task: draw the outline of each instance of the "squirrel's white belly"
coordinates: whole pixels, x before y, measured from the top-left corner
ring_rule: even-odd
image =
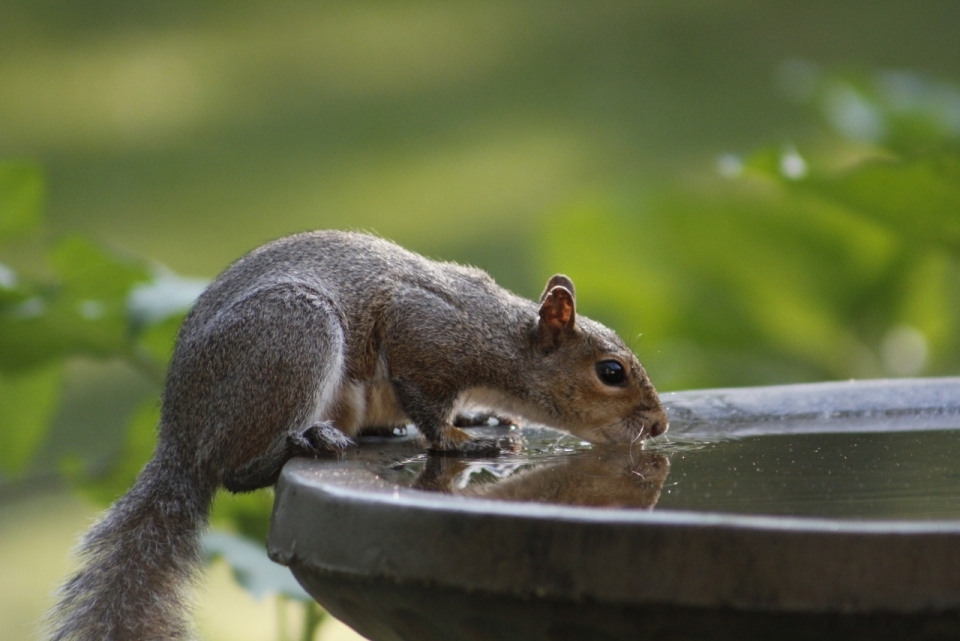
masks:
[[[388,382],[375,380],[366,382],[347,380],[342,383],[336,405],[328,418],[346,435],[353,437],[367,427],[385,427],[406,425],[408,419],[400,408],[392,388]]]
[[[362,381],[347,379],[340,382],[337,399],[330,417],[338,428],[348,436],[353,437],[367,427],[393,427],[406,425],[410,420],[401,409],[387,374],[388,370],[386,362],[381,359],[378,363],[372,378]]]
[[[401,409],[391,385],[384,380],[375,380],[365,384],[365,410],[361,427],[380,427],[405,425],[409,420]]]

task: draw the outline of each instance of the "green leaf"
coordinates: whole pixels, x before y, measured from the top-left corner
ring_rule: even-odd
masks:
[[[61,388],[63,367],[57,364],[16,374],[0,374],[0,460],[0,471],[12,476],[22,472],[31,461],[36,450],[46,434],[51,417],[56,409]]]
[[[808,179],[793,183],[799,189],[831,200],[883,223],[900,233],[922,243],[946,248],[955,254],[960,254],[960,156],[948,152],[905,160],[870,160],[842,173],[812,176]]]
[[[1,163],[0,168],[0,240],[10,236],[28,231],[36,227],[40,220],[40,207],[42,202],[44,188],[42,172],[37,167],[21,164]]]
[[[262,544],[257,544],[243,536],[221,531],[210,531],[203,537],[208,563],[220,558],[224,559],[230,567],[236,581],[255,598],[259,599],[271,594],[277,594],[309,604],[313,600],[296,581],[288,569],[270,560]]]
[[[77,469],[76,462],[67,460],[63,463],[61,470],[74,485],[78,487],[84,495],[99,505],[109,505],[127,491],[133,484],[142,468],[152,455],[156,445],[156,435],[159,418],[159,404],[157,399],[150,399],[142,404],[132,415],[120,456],[111,464],[108,473],[96,478],[89,477],[85,471]]]
[[[779,182],[794,193],[815,196],[863,215],[883,225],[899,236],[923,245],[942,247],[955,254],[960,253],[960,154],[948,151],[900,159],[869,158],[848,169],[836,171],[817,169],[802,177],[785,175],[783,164],[788,152],[779,153],[770,147],[756,152],[747,162],[747,170]]]
[[[127,307],[127,299],[131,290],[139,283],[149,280],[149,272],[143,264],[122,259],[105,251],[86,239],[75,237],[59,243],[53,250],[51,259],[60,281],[57,286],[37,289],[27,298],[0,308],[0,372],[27,368],[52,359],[78,354],[101,356],[125,355],[132,345],[132,332]]]
[[[51,261],[61,281],[64,292],[74,299],[83,300],[117,301],[126,306],[127,298],[134,286],[151,280],[149,270],[142,262],[124,259],[105,250],[88,239],[78,236],[73,236],[62,241],[55,246],[51,254]]]
[[[44,297],[34,296],[0,313],[0,371],[16,372],[73,354],[86,353],[102,354],[108,352],[85,335],[82,320],[74,310],[51,306]]]

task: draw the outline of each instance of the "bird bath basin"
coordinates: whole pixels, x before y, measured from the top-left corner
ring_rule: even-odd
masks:
[[[960,638],[960,382],[960,378],[837,383],[687,392],[662,395],[672,423],[668,435],[643,444],[599,448],[541,426],[480,428],[520,443],[519,450],[490,460],[426,456],[414,434],[365,440],[341,460],[295,459],[287,464],[278,483],[268,548],[272,559],[289,566],[300,583],[330,612],[373,641],[637,639],[848,639]]]

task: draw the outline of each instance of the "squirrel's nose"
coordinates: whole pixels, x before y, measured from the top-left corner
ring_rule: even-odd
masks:
[[[650,436],[655,437],[664,434],[669,428],[669,424],[668,419],[664,411],[659,407],[658,410],[650,418],[649,428],[648,432]]]
[[[650,435],[654,437],[659,436],[667,431],[669,427],[669,423],[663,420],[659,420],[650,425]]]

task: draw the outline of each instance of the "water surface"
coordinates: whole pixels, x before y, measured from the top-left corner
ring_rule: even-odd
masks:
[[[468,459],[418,454],[381,468],[377,473],[392,482],[425,490],[505,500],[538,501],[583,505],[720,512],[745,514],[832,517],[854,519],[960,519],[960,432],[952,430],[769,435],[721,439],[674,438],[664,437],[640,444],[609,447],[592,445],[556,431],[537,427],[527,427],[505,434],[504,428],[490,428],[490,435],[510,436],[518,449],[495,458]]]

